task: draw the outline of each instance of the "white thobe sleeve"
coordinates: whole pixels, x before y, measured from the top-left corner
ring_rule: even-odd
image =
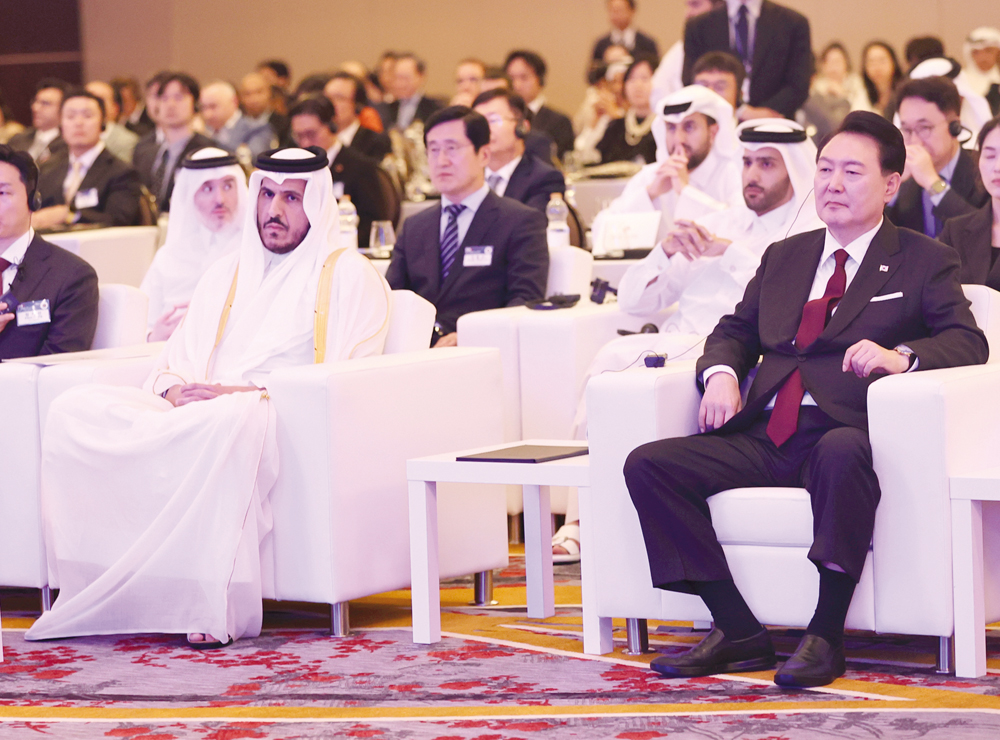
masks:
[[[695,263],[680,254],[668,256],[661,247],[657,246],[644,258],[638,263],[630,267],[623,276],[618,287],[618,302],[622,310],[633,315],[648,315],[664,310],[677,301],[683,291],[696,267]]]
[[[325,361],[330,362],[382,354],[388,329],[390,306],[390,287],[367,258],[354,251],[347,251],[339,260],[334,272],[331,290]]]

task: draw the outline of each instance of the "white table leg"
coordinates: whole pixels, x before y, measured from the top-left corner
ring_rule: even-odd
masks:
[[[555,612],[554,593],[553,564],[551,550],[552,528],[549,488],[535,485],[523,485],[527,605],[528,616],[535,618],[541,618],[553,616]]]
[[[412,481],[408,482],[409,498],[410,551],[411,567],[411,602],[413,637],[414,643],[427,644],[439,642],[441,638],[440,592],[437,502],[437,483],[429,481]]]
[[[596,566],[593,556],[593,546],[592,534],[593,518],[590,497],[591,492],[589,487],[579,487],[578,493],[580,520],[581,576],[584,653],[589,654],[605,654],[613,651],[612,619],[608,617],[597,617]]]
[[[955,637],[955,664],[956,676],[974,678],[986,675],[986,657],[982,509],[982,501],[953,499],[951,503],[952,513],[952,535]]]

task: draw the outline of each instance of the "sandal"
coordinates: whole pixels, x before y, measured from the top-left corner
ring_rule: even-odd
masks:
[[[213,636],[202,633],[190,633],[186,636],[189,647],[198,650],[206,650],[223,648],[233,644],[233,639],[231,636],[224,642],[213,639],[207,639]],[[195,636],[202,638],[197,640],[193,639]]]
[[[580,543],[579,545],[580,532],[578,523],[569,523],[562,526],[552,538],[552,548],[560,546],[567,551],[564,553],[557,553],[553,552],[553,564],[568,564],[575,563],[580,561]]]

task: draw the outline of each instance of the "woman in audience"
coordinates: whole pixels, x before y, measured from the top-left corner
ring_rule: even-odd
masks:
[[[148,341],[162,341],[169,338],[183,317],[198,281],[210,264],[239,249],[247,203],[246,177],[234,156],[222,150],[210,147],[197,152],[181,164],[171,199],[171,212],[165,244],[157,253],[140,287],[149,298],[148,323]]]
[[[866,46],[862,54],[862,76],[867,96],[859,101],[865,105],[864,109],[873,111],[891,120],[893,115],[892,94],[897,84],[904,78],[895,51],[884,41],[873,41]]]
[[[865,86],[860,76],[852,71],[850,60],[845,47],[840,41],[833,41],[819,54],[817,75],[812,82],[811,95],[824,97],[834,101],[845,101],[850,111],[867,108]]]
[[[618,161],[637,161],[644,165],[656,160],[656,145],[651,130],[655,117],[652,113],[652,79],[657,63],[653,58],[641,57],[633,61],[625,71],[623,89],[627,108],[624,117],[610,122],[601,141],[596,145],[603,163]]]
[[[1000,212],[1000,115],[990,120],[980,131],[978,139],[979,156],[979,168],[982,181],[991,198],[987,204],[975,212],[948,220],[938,238],[958,251],[962,261],[961,278],[962,283],[983,284],[996,290],[1000,290]]]
[[[574,144],[574,150],[581,165],[599,163],[601,156],[596,146],[602,139],[610,122],[624,115],[623,80],[627,69],[632,60],[628,55],[609,64],[604,62],[594,62],[588,73],[588,85],[583,103],[574,117],[574,129],[577,133]]]

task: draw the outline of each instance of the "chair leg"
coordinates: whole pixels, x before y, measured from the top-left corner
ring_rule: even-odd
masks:
[[[521,514],[517,514],[508,517],[509,544],[518,545],[523,543],[523,531]]]
[[[643,619],[630,618],[626,620],[627,634],[627,648],[625,652],[626,655],[640,655],[649,652],[648,630],[647,621]]]
[[[331,637],[345,637],[350,634],[349,613],[349,602],[345,601],[331,605]]]
[[[948,637],[940,636],[939,642],[936,666],[935,667],[935,673],[943,675],[951,675],[954,671],[952,661],[953,638],[949,636]]]
[[[41,588],[41,601],[42,611],[45,612],[51,610],[52,602],[51,590],[49,586],[47,584]]]
[[[474,598],[473,605],[480,606],[494,605],[497,603],[493,598],[493,570],[486,571],[475,573],[474,593]]]

